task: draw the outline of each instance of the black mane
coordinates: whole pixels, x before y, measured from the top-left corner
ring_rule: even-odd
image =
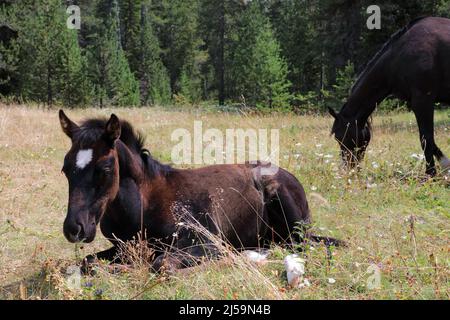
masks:
[[[390,38],[375,55],[366,65],[363,70],[359,75],[355,83],[351,89],[352,94],[361,82],[365,74],[370,71],[375,64],[379,59],[391,46],[391,45],[413,27],[415,24],[427,17],[420,17],[413,20],[406,26],[399,30],[394,34]]]
[[[119,139],[125,145],[135,154],[140,156],[143,160],[145,171],[152,177],[159,175],[168,175],[172,170],[171,166],[162,164],[153,158],[149,150],[144,148],[145,140],[144,136],[139,132],[135,131],[132,125],[127,121],[121,120],[121,135]],[[79,130],[76,131],[74,135],[74,141],[77,141],[81,148],[85,148],[89,147],[101,138],[107,123],[109,119],[103,118],[87,119],[79,125]]]

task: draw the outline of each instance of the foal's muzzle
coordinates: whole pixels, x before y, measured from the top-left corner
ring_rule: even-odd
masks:
[[[63,230],[65,236],[68,241],[72,243],[81,243],[79,242],[89,243],[93,241],[95,237],[96,226],[95,222],[90,224],[88,223],[84,223],[75,219],[66,218],[64,223]]]
[[[76,243],[81,242],[84,238],[84,229],[82,224],[74,222],[67,222],[67,219],[66,221],[63,228],[64,234],[67,240],[72,243]]]

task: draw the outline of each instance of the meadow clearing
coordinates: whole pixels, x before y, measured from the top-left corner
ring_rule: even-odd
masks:
[[[374,115],[374,136],[359,174],[341,171],[338,145],[329,134],[333,118],[327,115],[299,115],[289,114],[255,115],[207,111],[198,109],[138,108],[67,110],[68,116],[75,121],[98,115],[109,116],[112,112],[129,121],[147,137],[146,146],[158,160],[169,162],[174,143],[170,141],[171,133],[178,128],[192,129],[195,120],[202,120],[204,128],[253,128],[280,129],[281,166],[294,173],[305,187],[312,212],[315,233],[339,238],[348,242],[348,247],[333,249],[331,259],[327,258],[327,249],[321,246],[308,247],[301,255],[306,261],[306,277],[312,285],[299,289],[289,289],[284,273],[283,257],[287,255],[286,249],[273,247],[266,265],[254,265],[232,251],[224,260],[209,263],[192,272],[182,272],[169,276],[159,277],[150,273],[146,264],[139,257],[139,247],[128,248],[128,253],[136,255],[134,267],[112,273],[107,265],[100,265],[97,275],[81,278],[81,289],[73,290],[67,286],[65,270],[86,255],[109,247],[108,241],[99,234],[93,244],[78,247],[67,242],[62,233],[62,226],[66,213],[68,190],[66,178],[60,173],[64,156],[71,143],[61,131],[56,111],[33,107],[0,105],[0,299],[313,299],[450,299],[450,203],[449,180],[443,175],[432,181],[423,182],[424,167],[416,122],[412,113],[402,112]],[[435,112],[436,141],[444,153],[450,154],[450,113],[448,109]],[[380,269],[380,287],[371,289],[367,284],[373,275],[373,265]]]

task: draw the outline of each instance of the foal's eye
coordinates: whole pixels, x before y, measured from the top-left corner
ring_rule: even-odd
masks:
[[[96,174],[101,176],[103,175],[107,175],[111,173],[112,172],[112,168],[109,166],[101,166],[97,168],[95,172],[96,172]]]
[[[110,161],[111,160],[108,160],[97,163],[95,170],[95,174],[101,177],[109,176],[113,170],[114,168],[114,162]]]

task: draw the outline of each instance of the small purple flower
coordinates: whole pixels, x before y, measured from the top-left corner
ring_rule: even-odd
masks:
[[[101,289],[97,289],[94,294],[96,295],[94,296],[101,296],[103,294],[103,290]]]

